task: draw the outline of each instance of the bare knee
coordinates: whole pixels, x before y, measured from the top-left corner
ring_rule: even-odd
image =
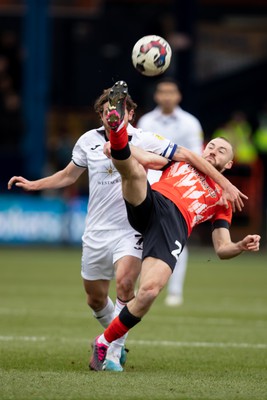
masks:
[[[86,298],[88,306],[94,311],[99,311],[103,309],[106,305],[108,300],[108,292],[109,282],[103,281],[84,281],[84,286],[86,294]]]
[[[116,273],[116,285],[117,295],[121,300],[126,302],[130,300],[134,297],[135,284],[138,278],[141,268],[141,259],[131,256],[126,256],[117,261],[115,265]]]
[[[127,301],[131,300],[134,296],[135,282],[136,280],[131,277],[123,276],[122,277],[118,277],[116,281],[116,286],[117,296],[123,301]]]
[[[87,294],[87,303],[90,308],[94,311],[96,312],[101,310],[106,306],[107,302],[107,297],[103,297],[99,298],[94,296],[91,296]]]
[[[160,292],[160,288],[156,285],[150,284],[151,285],[142,286],[139,288],[136,300],[137,300],[138,306],[140,310],[144,311],[148,310],[154,301],[158,296]]]

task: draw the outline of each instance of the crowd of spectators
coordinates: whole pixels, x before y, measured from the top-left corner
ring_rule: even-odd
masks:
[[[23,174],[23,140],[25,130],[25,126],[23,121],[22,100],[22,47],[19,41],[19,35],[15,30],[9,29],[2,29],[0,32],[0,129],[1,133],[0,138],[0,165],[1,171],[0,184],[1,192],[5,191],[5,187],[9,177],[15,174],[19,173]],[[261,164],[263,173],[263,192],[260,196],[262,199],[262,206],[265,211],[263,220],[266,220],[266,191],[267,167],[266,163],[267,157],[267,106],[264,104],[257,118],[257,126],[251,126],[246,115],[243,111],[235,111],[229,120],[213,132],[213,136],[223,136],[228,138],[235,147],[236,155],[236,163],[241,165],[241,169],[233,171],[242,175],[242,171],[245,171],[244,175],[250,176],[247,173],[249,165]],[[71,156],[71,149],[75,142],[70,132],[71,128],[66,126],[63,133],[59,128],[52,141],[47,131],[47,154],[48,158],[45,167],[56,165],[63,168]],[[65,115],[64,119],[67,123],[68,118]]]
[[[21,166],[21,144],[24,128],[22,113],[21,95],[22,85],[22,69],[20,45],[17,33],[13,30],[7,29],[0,31],[0,128],[1,132],[0,139],[0,157],[1,179],[1,191],[5,189],[5,183],[13,168],[18,170]]]

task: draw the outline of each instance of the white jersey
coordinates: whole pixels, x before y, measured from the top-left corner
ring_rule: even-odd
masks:
[[[132,229],[127,218],[126,209],[122,195],[121,180],[120,174],[116,169],[111,160],[106,157],[103,152],[103,147],[107,140],[103,126],[98,129],[94,129],[87,132],[80,137],[74,147],[72,155],[72,161],[78,166],[83,167],[88,169],[89,186],[89,197],[85,231],[83,237],[84,242],[86,242],[87,232],[92,231],[100,231],[124,229]],[[174,152],[176,147],[170,141],[151,132],[144,132],[140,129],[136,129],[128,123],[127,129],[130,142],[134,145],[150,151],[170,157]]]
[[[163,114],[160,108],[158,106],[153,110],[143,115],[138,121],[137,126],[145,131],[149,131],[156,132],[171,140],[171,141],[180,145],[200,155],[202,153],[203,139],[203,131],[200,123],[198,119],[178,106],[175,108],[172,114],[168,115]],[[160,171],[149,170],[148,177],[151,184],[159,180],[161,173]]]

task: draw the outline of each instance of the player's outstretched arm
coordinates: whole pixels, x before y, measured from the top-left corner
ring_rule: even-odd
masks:
[[[226,207],[227,207],[227,199],[231,202],[234,212],[236,207],[240,212],[244,206],[243,199],[248,199],[248,197],[244,194],[226,178],[218,171],[208,162],[204,158],[193,152],[181,146],[178,146],[173,158],[174,161],[184,161],[189,163],[202,172],[207,175],[211,177],[214,181],[218,183],[224,191],[223,196],[223,200]]]
[[[131,154],[145,169],[154,169],[158,170],[164,167],[169,162],[166,158],[151,152],[146,151],[139,147],[130,144]],[[104,145],[103,149],[103,153],[109,158],[111,158],[111,153],[110,142],[106,142]]]
[[[72,162],[70,162],[65,169],[58,172],[52,175],[38,180],[30,181],[25,178],[21,176],[14,176],[9,180],[8,185],[9,191],[12,187],[14,185],[21,188],[26,191],[36,191],[48,189],[57,189],[65,187],[70,185],[74,183],[84,171],[86,169],[78,167]]]
[[[132,156],[136,158],[139,163],[144,166],[145,169],[153,169],[158,170],[162,168],[168,164],[168,160],[166,158],[151,152],[146,151],[138,147],[131,145],[131,152]]]
[[[213,243],[215,251],[219,258],[224,259],[229,259],[237,256],[245,251],[254,252],[259,251],[261,237],[256,234],[246,236],[241,240],[237,242],[232,242],[229,230],[225,228],[218,228],[213,231],[212,236]]]

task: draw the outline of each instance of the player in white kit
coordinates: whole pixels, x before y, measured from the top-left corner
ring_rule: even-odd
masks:
[[[93,311],[94,316],[105,329],[113,319],[134,296],[135,285],[141,268],[142,246],[142,236],[131,228],[127,218],[125,204],[122,197],[121,178],[110,159],[103,152],[103,148],[109,139],[109,127],[106,120],[109,90],[107,90],[95,101],[95,109],[102,122],[102,126],[87,132],[80,137],[74,147],[71,162],[62,170],[50,176],[35,181],[31,181],[19,176],[12,177],[7,185],[10,190],[13,184],[28,191],[63,188],[72,184],[87,170],[89,181],[89,199],[85,230],[82,238],[83,246],[81,268],[81,273],[87,297],[87,302]],[[126,105],[125,121],[131,143],[146,150],[161,154],[171,159],[176,147],[169,140],[149,132],[143,133],[141,129],[134,128],[130,123],[133,119],[136,105],[128,94]],[[125,350],[124,345],[126,337],[122,337],[112,345],[107,356],[106,370],[122,371],[125,360]],[[115,307],[109,295],[109,284],[116,274],[116,288],[117,296]]]

